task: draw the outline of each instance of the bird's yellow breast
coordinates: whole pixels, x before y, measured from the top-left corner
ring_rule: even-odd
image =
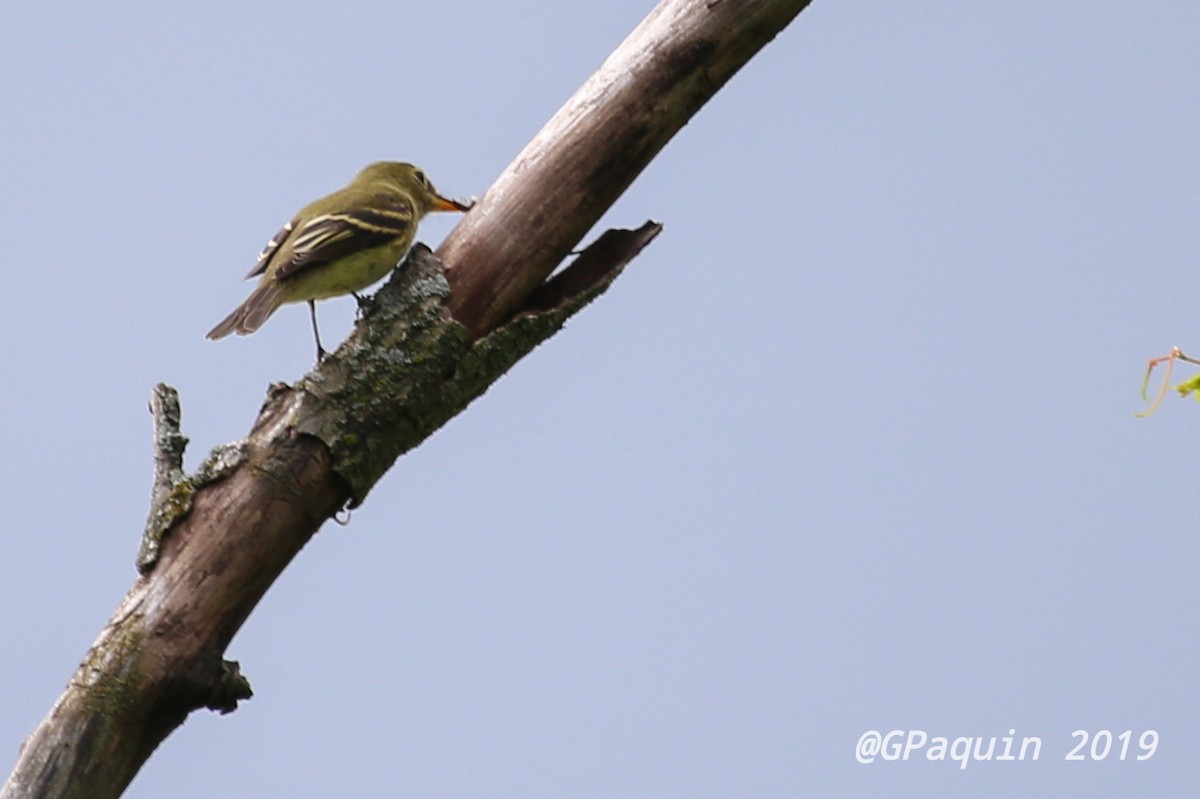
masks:
[[[408,248],[410,241],[399,240],[389,244],[361,251],[339,259],[329,264],[322,264],[305,271],[283,279],[279,281],[286,303],[325,299],[360,291],[381,280],[395,267]]]

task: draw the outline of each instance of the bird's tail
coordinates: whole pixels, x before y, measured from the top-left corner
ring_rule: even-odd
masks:
[[[251,295],[228,316],[205,335],[208,340],[218,340],[232,333],[247,335],[257,330],[283,302],[282,292],[279,286],[271,283],[258,286]]]

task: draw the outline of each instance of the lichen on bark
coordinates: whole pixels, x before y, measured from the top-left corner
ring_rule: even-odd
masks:
[[[290,408],[294,430],[320,439],[332,453],[334,470],[346,481],[351,495],[349,507],[356,507],[401,454],[413,448],[479,396],[522,357],[561,328],[566,319],[604,291],[624,266],[624,261],[611,263],[609,268],[547,308],[521,312],[480,339],[469,343],[466,328],[451,318],[444,308],[450,291],[441,262],[424,245],[417,245],[389,282],[376,294],[351,338],[316,369],[292,388],[302,395]]]

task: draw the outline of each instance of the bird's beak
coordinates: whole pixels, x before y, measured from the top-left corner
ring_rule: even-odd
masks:
[[[473,205],[464,204],[457,201],[437,196],[432,208],[436,211],[459,211],[464,212],[470,209]]]

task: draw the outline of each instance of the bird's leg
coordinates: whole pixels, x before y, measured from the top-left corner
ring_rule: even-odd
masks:
[[[319,365],[327,354],[323,348],[320,340],[314,300],[308,300],[313,331],[316,344],[316,361]]]

